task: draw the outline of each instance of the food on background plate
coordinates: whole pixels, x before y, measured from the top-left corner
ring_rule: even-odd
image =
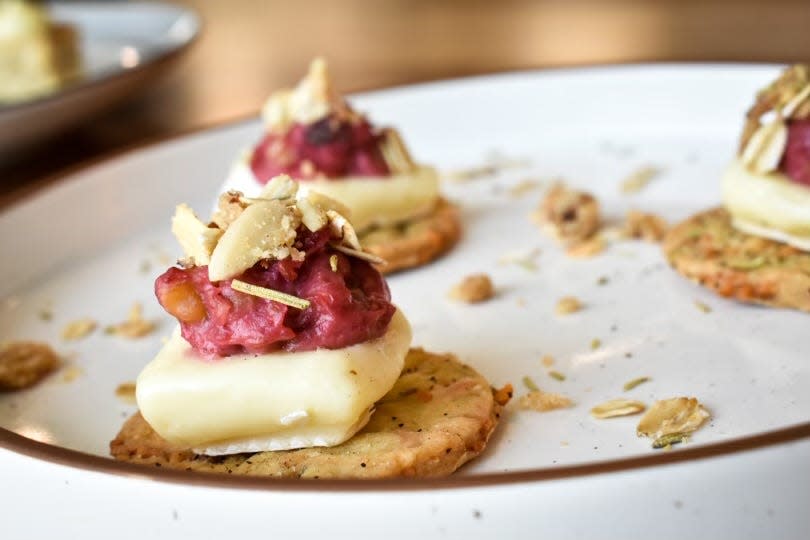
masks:
[[[210,224],[202,223],[188,206],[178,205],[172,228],[187,256],[156,279],[155,291],[160,304],[180,323],[170,339],[137,378],[136,397],[140,412],[128,420],[110,447],[116,459],[175,468],[287,477],[353,477],[428,476],[448,474],[482,451],[495,427],[504,401],[497,400],[485,379],[453,357],[410,348],[412,331],[406,317],[391,303],[388,286],[372,264],[380,261],[364,251],[340,204],[316,192],[305,192],[288,176],[278,176],[253,199],[234,192],[224,194]]]
[[[678,272],[724,296],[747,302],[810,311],[810,66],[797,65],[786,69],[778,79],[758,94],[755,103],[748,112],[738,154],[722,176],[723,206],[701,212],[673,228],[664,240],[664,251],[670,263]]]
[[[37,2],[18,0],[3,0],[0,4],[0,104],[10,104],[40,97],[55,91],[78,76],[80,68],[80,59],[77,34],[72,27],[49,20],[47,10]]]
[[[238,158],[231,171],[222,191],[237,190],[248,196],[256,195],[270,179],[279,174],[287,174],[300,182],[300,190],[320,192],[342,203],[350,213],[349,217],[368,251],[386,259],[387,265],[378,269],[386,273],[427,263],[449,250],[458,240],[461,230],[457,209],[439,195],[439,176],[433,168],[415,162],[397,131],[392,128],[376,128],[362,115],[352,109],[343,97],[335,91],[324,60],[316,59],[311,64],[308,73],[294,89],[279,90],[270,96],[262,110],[265,132],[258,144]]]

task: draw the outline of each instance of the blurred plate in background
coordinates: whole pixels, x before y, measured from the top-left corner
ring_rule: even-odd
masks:
[[[60,131],[102,110],[125,97],[141,90],[193,41],[200,28],[200,20],[193,11],[177,6],[153,2],[104,3],[99,2],[55,2],[48,5],[52,20],[73,26],[78,33],[83,75],[75,82],[54,93],[31,100],[0,107],[0,160],[9,157],[11,152],[29,143]]]

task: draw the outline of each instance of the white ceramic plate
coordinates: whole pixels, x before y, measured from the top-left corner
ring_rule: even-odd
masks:
[[[69,358],[70,367],[29,391],[0,397],[0,472],[24,493],[64,481],[81,483],[93,503],[102,492],[135,504],[130,485],[150,494],[140,514],[165,535],[207,529],[221,500],[229,500],[240,519],[234,530],[260,523],[250,512],[263,504],[276,505],[275,524],[315,533],[324,523],[302,518],[326,512],[338,532],[383,528],[389,518],[401,534],[532,532],[545,523],[561,537],[587,533],[652,531],[661,538],[721,531],[752,537],[770,530],[777,514],[781,532],[796,534],[808,519],[796,502],[810,497],[808,482],[784,483],[793,475],[810,474],[810,364],[806,314],[740,305],[716,297],[670,272],[656,245],[617,241],[603,255],[583,260],[569,258],[528,219],[543,190],[515,198],[508,189],[530,178],[548,185],[557,177],[597,194],[609,219],[619,221],[628,208],[639,208],[676,220],[719,202],[719,174],[733,154],[745,108],[756,90],[778,73],[775,67],[663,65],[514,74],[409,87],[356,96],[354,103],[379,123],[399,126],[417,158],[446,170],[481,165],[494,150],[517,164],[493,176],[443,187],[462,208],[466,235],[456,249],[435,264],[390,277],[391,294],[413,323],[415,344],[437,351],[453,351],[498,385],[511,381],[523,395],[522,376],[530,375],[542,389],[566,394],[577,403],[573,408],[541,414],[510,409],[486,452],[451,479],[417,483],[301,483],[191,475],[121,465],[107,459],[107,444],[133,409],[113,395],[117,384],[133,380],[173,325],[153,299],[152,281],[179,252],[168,230],[174,205],[184,200],[204,214],[236,153],[259,136],[258,121],[228,126],[145,148],[87,169],[0,214],[0,277],[0,340],[28,338],[48,341]],[[647,401],[682,395],[699,397],[714,416],[688,443],[668,452],[651,450],[650,440],[635,437],[637,417],[592,420],[588,409],[606,399],[624,396]],[[123,320],[135,300],[162,326],[157,334],[133,342],[97,333],[79,342],[62,342],[59,332],[68,321],[91,316],[103,326]],[[445,297],[451,285],[471,272],[488,272],[499,290],[496,299],[476,306],[454,304]],[[623,195],[618,188],[624,177],[645,164],[662,171],[640,194]],[[563,318],[554,314],[555,303],[563,295],[578,296],[586,310]],[[536,271],[499,261],[504,255],[537,250]],[[540,358],[554,356],[553,369],[567,376],[562,383],[548,376]],[[173,515],[194,514],[193,523],[172,533]],[[623,393],[623,383],[642,375],[652,381]],[[413,519],[390,515],[391,508],[413,508]],[[665,529],[659,523],[680,516],[684,521]],[[20,520],[28,514],[23,496],[18,504]],[[696,308],[697,300],[711,307],[710,314]],[[53,312],[51,321],[39,318],[41,310]],[[106,500],[97,504],[117,515]]]
[[[83,74],[81,78],[56,92],[37,99],[0,107],[0,153],[6,154],[29,142],[57,132],[108,106],[117,101],[142,89],[172,60],[193,41],[200,28],[199,17],[189,9],[157,2],[54,2],[47,5],[54,21],[69,23],[78,30],[83,67]]]

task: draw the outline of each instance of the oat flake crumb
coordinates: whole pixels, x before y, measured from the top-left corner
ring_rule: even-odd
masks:
[[[83,370],[79,366],[75,365],[66,366],[62,372],[61,378],[62,382],[67,383],[71,383],[82,375],[83,375]]]
[[[494,296],[495,292],[492,282],[488,275],[483,274],[474,274],[466,277],[459,283],[452,287],[448,294],[451,299],[457,300],[468,303],[476,303],[484,301]]]
[[[508,192],[511,197],[515,198],[519,198],[540,187],[540,183],[538,181],[530,179],[526,179],[516,184],[510,188]]]
[[[623,180],[621,184],[621,192],[625,194],[630,194],[637,193],[644,189],[655,177],[659,175],[661,171],[657,167],[651,166],[644,166],[634,171]]]
[[[92,333],[97,328],[97,323],[94,319],[88,318],[82,318],[70,322],[62,328],[61,337],[66,340],[77,340],[85,337]]]
[[[142,308],[140,303],[135,302],[131,308],[126,321],[106,327],[105,332],[109,334],[132,339],[140,338],[149,334],[156,329],[156,322],[143,319],[142,314]]]
[[[531,410],[539,412],[544,412],[573,406],[573,401],[569,398],[563,395],[555,393],[545,392],[540,390],[529,392],[519,398],[518,407],[524,410]]]
[[[590,412],[593,417],[599,419],[603,419],[637,414],[645,410],[646,405],[640,401],[625,399],[613,399],[599,404],[593,407]]]
[[[680,397],[656,401],[640,420],[637,429],[637,434],[659,440],[662,436],[677,434],[687,434],[696,431],[711,415],[696,398]]]

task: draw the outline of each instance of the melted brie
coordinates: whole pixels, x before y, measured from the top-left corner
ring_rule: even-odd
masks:
[[[211,455],[336,445],[347,440],[367,423],[375,402],[388,392],[400,375],[411,340],[411,328],[403,313],[396,311],[385,334],[376,339],[337,350],[322,349],[304,352],[277,352],[261,355],[236,355],[214,361],[199,358],[177,329],[151,363],[146,366],[136,381],[136,398],[142,415],[157,433],[169,442],[193,447],[197,453]]]
[[[350,209],[351,213],[349,217],[356,230],[361,232],[375,226],[395,225],[427,214],[433,209],[439,197],[439,179],[435,169],[420,165],[415,171],[409,174],[399,174],[384,178],[364,177],[350,177],[333,180],[301,180],[299,185],[302,192],[315,191],[328,196],[342,203]],[[237,190],[249,197],[256,197],[264,187],[256,181],[245,154],[234,164],[224,185],[220,191]]]
[[[735,160],[724,173],[722,184],[724,205],[731,215],[735,226],[744,232],[765,237],[790,244],[800,249],[810,250],[810,188],[794,183],[780,173],[772,173],[761,175],[748,171],[739,160]]]

